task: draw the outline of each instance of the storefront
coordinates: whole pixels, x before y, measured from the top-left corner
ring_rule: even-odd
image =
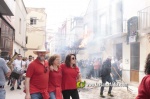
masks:
[[[2,57],[4,58],[12,55],[13,47],[14,33],[14,29],[6,19],[7,18],[9,20],[11,20],[11,17],[9,16],[13,16],[13,14],[9,7],[8,6],[6,2],[6,0],[0,0],[0,48],[2,52],[1,53],[1,57]]]
[[[12,55],[13,47],[14,34],[14,30],[12,26],[11,28],[11,24],[10,26],[8,22],[7,24],[7,21],[1,17],[0,18],[0,48],[2,52],[1,53],[1,57],[3,57],[4,58],[9,56]]]

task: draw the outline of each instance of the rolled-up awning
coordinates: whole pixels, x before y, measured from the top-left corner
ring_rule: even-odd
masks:
[[[13,16],[13,14],[9,7],[7,5],[4,0],[0,0],[0,14],[3,15]]]

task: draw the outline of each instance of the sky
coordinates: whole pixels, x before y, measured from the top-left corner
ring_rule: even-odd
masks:
[[[26,7],[31,7],[46,8],[47,18],[47,29],[52,29],[56,30],[57,28],[61,26],[62,23],[66,20],[68,20],[68,18],[76,16],[83,16],[86,11],[88,5],[90,0],[23,0],[25,4]]]

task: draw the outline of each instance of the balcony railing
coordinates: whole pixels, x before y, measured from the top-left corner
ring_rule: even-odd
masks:
[[[139,23],[138,25],[139,27],[140,32],[141,31],[150,29],[150,6],[148,7],[147,7],[139,11],[138,10],[138,14],[139,20],[138,19]]]

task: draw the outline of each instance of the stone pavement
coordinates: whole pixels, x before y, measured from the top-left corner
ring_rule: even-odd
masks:
[[[88,79],[84,79],[87,83],[86,87],[81,89],[79,89],[79,91],[80,99],[102,99],[102,98],[99,97],[100,89],[101,88],[97,86],[95,87],[91,85],[93,85],[97,83],[97,84],[101,82],[100,80]],[[107,95],[108,87],[105,87],[104,91],[104,95],[107,97],[103,99],[134,99],[135,99],[135,98],[137,94],[137,87],[131,86],[128,87],[133,90],[131,91],[127,91],[127,88],[125,87],[113,87],[112,94],[115,96],[112,98],[108,96]],[[6,85],[5,87],[6,91],[6,99],[24,99],[25,95],[23,92],[23,85],[21,90],[17,90],[15,86],[15,90],[14,91],[10,91],[10,86]],[[88,84],[92,86],[87,86]]]
[[[128,88],[129,86],[130,91],[127,90],[127,87],[113,87],[112,92],[112,93],[114,96],[113,98],[108,96],[107,97],[108,87],[105,87],[104,91],[104,95],[107,96],[103,99],[135,99],[136,95],[137,95],[138,89],[136,86],[130,86],[129,84]],[[101,99],[103,98],[99,97],[100,91],[100,87],[90,87],[86,86],[84,89],[80,89],[80,93],[79,91],[80,97],[82,99]],[[101,83],[101,80],[97,80],[91,79],[93,80],[89,79],[91,80],[88,79],[86,79],[84,80],[88,83],[86,84],[90,84],[92,85],[96,83],[97,83],[97,85]]]

